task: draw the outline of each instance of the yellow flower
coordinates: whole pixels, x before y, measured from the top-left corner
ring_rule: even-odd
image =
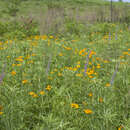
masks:
[[[37,94],[33,94],[33,95],[31,96],[35,98],[39,96]]]
[[[40,38],[40,36],[36,35],[34,38],[34,39],[39,40]]]
[[[59,56],[63,56],[63,54],[61,53],[59,53]]]
[[[52,72],[54,71],[50,72],[52,74],[55,72]]]
[[[51,39],[55,38],[53,36],[49,36],[50,40]]]
[[[38,43],[36,42],[32,42],[31,45],[33,46],[37,46]]]
[[[32,56],[36,56],[37,55],[33,53]]]
[[[51,86],[49,84],[46,88],[46,90],[50,91],[51,90]]]
[[[49,76],[48,75],[48,79],[52,80],[53,78]]]
[[[31,57],[29,55],[24,58],[25,59],[29,59]]]
[[[93,76],[89,75],[89,78],[93,78]]]
[[[31,60],[27,62],[27,64],[31,64],[32,63],[33,64],[34,63],[33,60]]]
[[[12,75],[16,75],[16,72],[14,71],[11,72]]]
[[[23,64],[16,64],[16,66],[21,66]]]
[[[98,57],[96,57],[96,60],[100,60],[100,58]]]
[[[73,68],[73,71],[77,71],[77,68]]]
[[[77,64],[80,65],[80,61],[78,61]]]
[[[87,114],[92,114],[93,113],[92,110],[88,109],[84,109],[84,112]]]
[[[29,96],[30,94],[31,96],[35,94],[34,92],[29,92]]]
[[[58,73],[58,76],[62,76],[62,74],[60,73]]]
[[[97,68],[101,68],[102,67],[98,65]]]
[[[93,73],[96,75],[97,75],[97,73]]]
[[[94,95],[91,93],[89,93],[88,96],[91,97]]]
[[[40,94],[43,95],[46,93],[44,91],[40,91]]]
[[[70,40],[73,42],[79,41],[77,40]]]
[[[20,59],[24,57],[22,56],[17,57]]]
[[[120,130],[124,127],[121,126],[117,129]]]
[[[130,51],[130,49],[127,50]]]
[[[79,105],[75,103],[72,103],[71,106],[73,108],[79,108]]]
[[[12,64],[13,68],[15,65],[16,64]]]
[[[22,83],[24,84],[28,82],[28,80],[23,80]]]
[[[68,47],[64,48],[67,50],[71,50],[73,48]]]
[[[4,112],[0,112],[0,115],[4,114],[2,113]]]
[[[43,40],[46,40],[48,38],[46,37],[48,36],[45,35],[41,36],[42,41]]]
[[[110,61],[104,60],[104,63],[108,63]]]
[[[124,55],[128,55],[128,52],[123,52]]]
[[[97,64],[97,68],[101,68],[100,64]]]
[[[78,68],[80,68],[80,65],[75,66]]]
[[[4,43],[0,42],[0,46],[1,45]]]
[[[106,87],[110,87],[110,83],[108,83],[107,82]]]
[[[79,73],[80,74],[76,74],[77,77],[82,77],[83,75]]]
[[[23,59],[19,58],[16,58],[16,61],[23,62]]]
[[[99,98],[99,102],[102,103],[103,102],[103,98]]]
[[[57,72],[59,70],[55,68],[54,71]]]
[[[124,56],[120,56],[120,58],[124,58]]]
[[[10,56],[7,56],[7,58],[10,58]]]

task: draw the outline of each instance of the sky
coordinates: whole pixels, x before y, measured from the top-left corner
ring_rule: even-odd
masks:
[[[130,0],[123,0],[123,2],[130,2]],[[115,1],[119,1],[117,0],[112,0]]]

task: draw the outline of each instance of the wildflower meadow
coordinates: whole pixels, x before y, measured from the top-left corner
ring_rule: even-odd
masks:
[[[2,33],[0,37],[1,38],[0,43],[0,130],[130,130],[130,30],[126,24],[114,23],[87,23],[87,25],[75,23],[71,21],[67,22],[65,27],[68,28],[62,33],[50,33],[38,34],[35,28],[29,23],[31,31],[27,28],[24,30],[20,30],[24,27],[14,24],[18,27],[14,32],[12,24],[8,24],[9,29]]]
[[[59,38],[58,36],[46,35],[40,36],[38,35],[27,38],[23,40],[8,40],[0,43],[0,51],[1,59],[0,66],[1,70],[0,83],[0,95],[1,99],[0,104],[0,130],[27,130],[31,129],[36,130],[85,130],[89,129],[100,130],[115,130],[118,128],[125,126],[124,122],[128,119],[129,113],[128,99],[130,92],[129,93],[130,70],[129,66],[130,60],[130,36],[129,38],[130,32],[127,30],[120,30],[117,32],[117,39],[115,39],[115,33],[111,33],[111,39],[109,39],[109,33],[105,34],[98,32],[92,32],[88,35],[86,35],[79,39],[71,39]],[[111,24],[111,29],[117,25]],[[91,41],[87,38],[91,36]],[[118,64],[118,70],[116,67]]]

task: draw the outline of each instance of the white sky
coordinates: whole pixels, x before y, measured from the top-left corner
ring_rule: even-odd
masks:
[[[123,0],[123,2],[130,2],[130,0]],[[119,1],[117,0],[112,0],[115,1]]]

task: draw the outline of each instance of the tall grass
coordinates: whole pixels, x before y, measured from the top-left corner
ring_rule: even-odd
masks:
[[[130,81],[129,74],[130,70],[129,66],[130,60],[129,56],[130,52],[129,44],[130,40],[129,36],[130,32],[120,25],[110,24],[102,25],[104,24],[96,24],[87,29],[90,29],[78,37],[75,35],[70,35],[60,38],[57,36],[37,35],[21,40],[7,40],[4,42],[0,42],[0,53],[1,57],[0,68],[3,69],[4,63],[7,63],[5,70],[6,74],[0,86],[0,129],[3,130],[72,130],[114,130],[118,128],[129,130],[129,85]],[[117,58],[119,62],[118,70],[114,78],[114,82],[110,86],[110,81],[115,71],[115,55],[108,56],[108,45],[112,47],[116,45],[120,46],[119,50],[120,54]],[[88,48],[91,50],[89,57],[89,61],[87,65],[86,76],[84,76],[86,60]],[[118,26],[119,31],[116,31],[118,35],[118,40],[115,40],[115,32],[116,26]],[[46,73],[47,65],[49,69],[47,76]],[[109,32],[111,32],[111,40],[109,40]],[[112,52],[115,50],[109,50]],[[50,54],[52,58],[49,58]]]

